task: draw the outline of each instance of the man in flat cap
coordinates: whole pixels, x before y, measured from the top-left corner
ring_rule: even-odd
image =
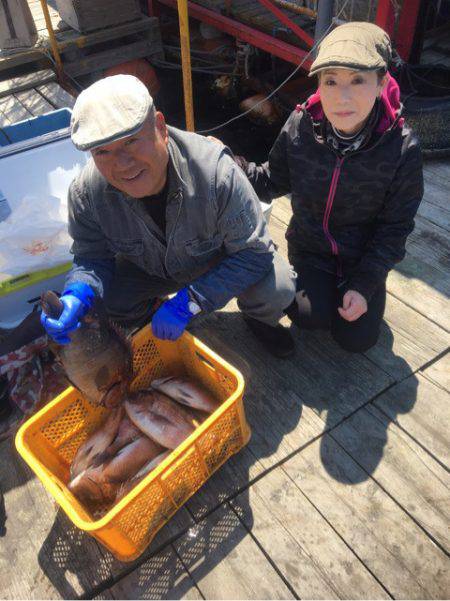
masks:
[[[69,195],[69,232],[73,239],[74,263],[61,298],[65,308],[58,321],[43,314],[42,323],[49,334],[60,344],[71,342],[68,333],[76,329],[97,295],[104,298],[110,317],[125,326],[140,326],[149,320],[155,299],[176,293],[157,309],[152,318],[153,333],[161,339],[176,340],[196,315],[209,313],[222,307],[235,296],[249,328],[274,355],[285,358],[293,353],[294,345],[289,331],[277,323],[295,297],[295,275],[288,263],[275,252],[256,194],[227,148],[216,144],[201,136],[167,126],[163,114],[156,110],[146,87],[135,76],[117,75],[99,80],[80,94],[73,110],[71,127],[72,141],[78,149],[91,152],[92,158],[71,185]]]

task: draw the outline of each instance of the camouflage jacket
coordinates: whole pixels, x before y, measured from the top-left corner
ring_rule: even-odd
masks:
[[[348,154],[340,155],[330,147],[320,133],[324,116],[318,91],[291,114],[271,149],[268,162],[259,166],[251,162],[243,166],[261,200],[266,200],[291,192],[293,215],[286,233],[290,260],[298,272],[305,263],[342,276],[347,289],[358,290],[368,301],[386,277],[390,269],[404,257],[406,240],[414,226],[414,218],[423,194],[423,181],[421,152],[417,139],[403,122],[397,82],[391,77],[381,97],[380,117],[369,141],[364,147]]]

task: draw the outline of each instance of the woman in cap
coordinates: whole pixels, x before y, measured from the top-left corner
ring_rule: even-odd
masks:
[[[289,307],[288,314],[301,329],[329,329],[335,340],[347,351],[362,352],[376,344],[385,307],[387,274],[405,255],[405,243],[414,226],[414,218],[423,194],[421,151],[417,140],[402,118],[399,87],[387,70],[392,51],[389,36],[379,27],[370,23],[351,22],[337,27],[320,44],[317,57],[311,66],[310,75],[318,75],[318,89],[304,104],[296,107],[274,143],[267,163],[260,165],[241,160],[241,165],[263,201],[291,192],[293,214],[286,233],[289,258],[298,275],[296,301]]]

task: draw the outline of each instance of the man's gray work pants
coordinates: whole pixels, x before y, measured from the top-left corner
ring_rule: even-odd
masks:
[[[152,308],[156,299],[178,291],[184,285],[175,281],[151,276],[130,262],[117,260],[116,265],[116,271],[111,285],[105,297],[108,312],[112,319],[125,326],[141,326],[145,324],[152,312]],[[237,299],[240,310],[250,317],[254,318],[271,326],[275,326],[283,315],[283,311],[291,304],[295,297],[296,287],[296,275],[288,262],[277,253],[274,253],[274,259],[271,271],[259,281],[245,290]]]

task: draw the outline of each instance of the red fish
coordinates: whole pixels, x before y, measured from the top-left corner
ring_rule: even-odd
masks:
[[[194,415],[164,394],[156,391],[140,391],[125,401],[125,409],[129,417],[138,428],[148,436],[163,446],[172,449],[176,448],[180,443],[194,431],[197,422]]]
[[[152,388],[162,392],[169,396],[173,399],[183,404],[192,408],[211,413],[220,405],[204,387],[191,379],[186,377],[181,377],[169,376],[154,380],[151,383]]]
[[[103,424],[92,433],[84,443],[80,445],[72,462],[70,470],[71,478],[74,478],[89,467],[95,460],[99,456],[105,452],[115,439],[120,426],[121,421],[124,415],[124,411],[122,405],[112,410]]]

